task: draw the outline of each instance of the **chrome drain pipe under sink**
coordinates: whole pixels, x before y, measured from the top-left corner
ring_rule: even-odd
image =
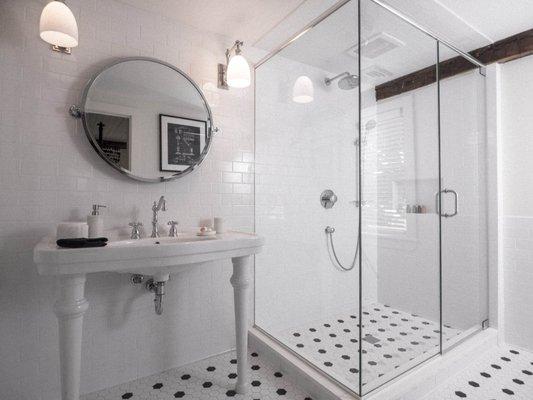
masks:
[[[162,315],[163,311],[163,297],[165,294],[165,285],[169,278],[169,274],[159,274],[146,281],[145,286],[146,290],[154,294],[154,305],[155,311],[157,315]],[[134,284],[140,284],[144,282],[146,276],[138,274],[131,275],[131,282]]]
[[[147,281],[145,286],[147,290],[155,294],[154,303],[156,315],[161,315],[163,311],[163,298],[164,294],[165,281],[155,281],[151,279]]]

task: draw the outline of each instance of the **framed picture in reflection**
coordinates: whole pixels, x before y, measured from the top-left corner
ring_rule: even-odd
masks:
[[[180,172],[198,163],[206,145],[207,123],[206,121],[160,114],[160,155],[161,163],[160,170],[167,172]]]

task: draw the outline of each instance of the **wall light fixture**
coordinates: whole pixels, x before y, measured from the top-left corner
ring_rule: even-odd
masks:
[[[231,48],[226,50],[226,64],[218,64],[218,87],[224,89],[229,89],[229,87],[240,88],[244,88],[250,86],[251,78],[250,67],[246,59],[241,55],[243,43],[242,41],[237,40]],[[233,56],[230,55],[234,52]]]
[[[294,84],[293,89],[293,101],[297,103],[301,103],[303,104],[312,102],[314,99],[314,89],[313,84],[311,80],[308,76],[303,75],[298,77]]]
[[[53,0],[43,8],[40,19],[40,36],[42,40],[52,45],[52,50],[67,54],[71,54],[71,48],[78,46],[78,28],[76,20],[70,8],[62,1]]]

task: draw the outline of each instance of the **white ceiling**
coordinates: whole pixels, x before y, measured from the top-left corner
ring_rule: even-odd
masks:
[[[159,13],[200,29],[240,39],[268,51],[278,46],[328,8],[339,0],[157,0],[118,0],[139,8]],[[464,50],[471,50],[533,27],[533,0],[382,0]]]
[[[464,51],[469,51],[489,44],[517,33],[533,28],[533,0],[382,0],[399,11],[433,32],[439,37],[448,41]],[[273,49],[288,39],[311,21],[337,2],[337,0],[304,0],[300,6],[266,33],[262,35],[256,43],[258,47],[267,50]],[[371,0],[365,0],[362,5],[368,4]]]
[[[267,52],[277,47],[334,4],[339,0],[124,0],[118,0],[139,8],[162,14],[195,27],[244,41],[248,44]],[[382,0],[464,51],[469,51],[522,31],[533,28],[533,0]],[[430,47],[426,44],[422,44],[417,33],[407,26],[402,27],[400,22],[385,11],[375,12],[377,6],[369,0],[364,0],[363,5],[362,39],[366,39],[376,33],[387,32],[407,43],[405,47],[385,56],[383,60],[378,60],[381,65],[397,74],[428,65],[434,58],[432,51],[423,52],[419,47]],[[297,41],[301,44],[294,43],[291,57],[322,67],[326,64],[333,70],[344,69],[333,61],[336,51],[340,58],[337,63],[351,64],[343,52],[355,44],[354,23],[356,19],[353,12],[345,11],[345,15],[336,21],[325,22]],[[355,8],[356,0],[342,8]],[[365,13],[365,9],[375,10]],[[398,59],[405,60],[399,64]]]
[[[119,0],[123,2],[148,11],[156,12],[182,22],[199,29],[224,35],[236,39],[242,40],[252,44],[307,0],[229,0],[225,1],[219,0]]]
[[[371,56],[368,47],[362,47],[361,53],[363,57],[361,62],[362,84],[366,89],[435,63],[436,57],[436,41],[407,23],[403,23],[393,14],[371,2],[364,2],[361,7],[362,19],[361,33],[362,43],[385,34],[401,44],[390,51],[381,53],[375,57]],[[304,65],[310,65],[323,70],[326,75],[335,75],[345,72],[356,73],[358,68],[357,59],[357,51],[350,52],[358,43],[357,12],[357,2],[349,2],[339,9],[283,50],[278,56],[290,59]],[[370,77],[366,71],[371,70],[375,71],[377,68],[390,74],[378,77]],[[456,53],[446,52],[447,58],[456,56]]]
[[[533,28],[533,0],[527,0],[391,0],[384,1],[434,32],[440,37],[444,38],[463,50],[468,51],[478,48],[520,32]]]
[[[533,28],[533,0],[382,0],[445,40],[464,51],[468,51],[481,47],[519,32]],[[363,48],[362,70],[363,81],[370,85],[375,85],[435,63],[436,55],[436,46],[435,41],[376,4],[369,0],[364,0],[362,4],[361,38],[363,42],[384,33],[397,39],[405,45],[372,59],[368,59],[368,52]],[[353,72],[357,69],[356,58],[347,55],[346,50],[357,44],[357,1],[349,2],[282,51],[280,55],[304,64],[314,66],[330,73]],[[308,23],[334,4],[335,0],[306,0],[303,4],[256,42],[256,46],[266,50],[273,49],[300,30]],[[365,78],[366,67],[384,69],[392,74],[387,77],[375,78]],[[441,60],[457,56],[456,52],[441,46]]]
[[[480,32],[493,42],[523,31],[533,28],[533,2],[530,0],[434,0],[435,2],[448,9],[477,31]]]

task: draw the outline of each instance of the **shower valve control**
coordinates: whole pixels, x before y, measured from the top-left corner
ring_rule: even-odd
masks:
[[[330,209],[334,206],[338,199],[337,195],[332,191],[332,190],[328,189],[324,191],[323,191],[320,197],[320,201],[322,206],[326,209]]]

